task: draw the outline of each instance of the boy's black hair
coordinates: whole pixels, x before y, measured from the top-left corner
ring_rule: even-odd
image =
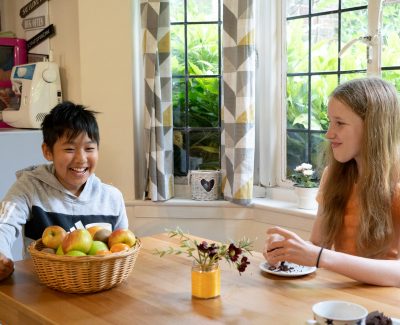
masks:
[[[100,140],[99,135],[99,131],[97,122],[95,116],[97,112],[89,110],[84,105],[75,104],[69,101],[64,101],[53,108],[45,117],[41,125],[43,136],[43,141],[48,147],[52,149],[56,141],[65,135],[69,140],[73,139],[82,133],[86,133],[91,140],[96,142],[98,146]]]

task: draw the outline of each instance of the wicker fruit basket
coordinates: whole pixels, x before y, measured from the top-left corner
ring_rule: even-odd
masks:
[[[102,256],[65,256],[47,253],[40,251],[45,247],[40,239],[31,243],[28,249],[33,261],[35,270],[41,282],[51,288],[57,290],[70,293],[91,293],[109,289],[119,284],[126,279],[133,269],[141,247],[141,241],[137,239],[136,245],[124,252],[120,252]]]

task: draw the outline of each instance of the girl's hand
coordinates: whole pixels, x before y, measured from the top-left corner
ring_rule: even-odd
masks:
[[[266,239],[264,248],[263,253],[263,255],[267,261],[270,265],[278,265],[280,261],[274,262],[271,259],[271,254],[268,254],[277,248],[274,247],[276,247],[275,243],[278,242],[280,242],[285,239],[284,237],[278,234],[273,234],[275,233],[267,235],[267,239]]]
[[[6,278],[12,273],[14,269],[14,265],[13,261],[8,258],[1,253],[0,254],[0,281]]]
[[[274,265],[282,261],[285,261],[306,266],[316,266],[316,263],[320,249],[320,247],[314,245],[302,239],[295,233],[279,227],[273,227],[267,230],[268,236],[263,254],[269,264]]]

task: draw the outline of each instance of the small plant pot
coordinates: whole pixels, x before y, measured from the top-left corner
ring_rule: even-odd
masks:
[[[298,208],[310,210],[317,209],[318,205],[316,198],[318,192],[318,188],[308,188],[296,186],[295,185],[294,189],[297,196],[297,200]]]
[[[220,296],[221,280],[221,274],[220,269],[217,263],[207,267],[203,267],[198,264],[193,264],[191,273],[192,287],[192,296],[196,298],[205,299],[215,298]]]

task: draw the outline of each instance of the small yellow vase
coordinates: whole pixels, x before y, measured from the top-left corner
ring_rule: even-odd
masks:
[[[217,263],[210,266],[202,267],[201,265],[195,264],[192,267],[191,277],[192,281],[192,296],[197,298],[204,299],[214,298],[220,296],[221,278],[221,274],[220,269]]]

